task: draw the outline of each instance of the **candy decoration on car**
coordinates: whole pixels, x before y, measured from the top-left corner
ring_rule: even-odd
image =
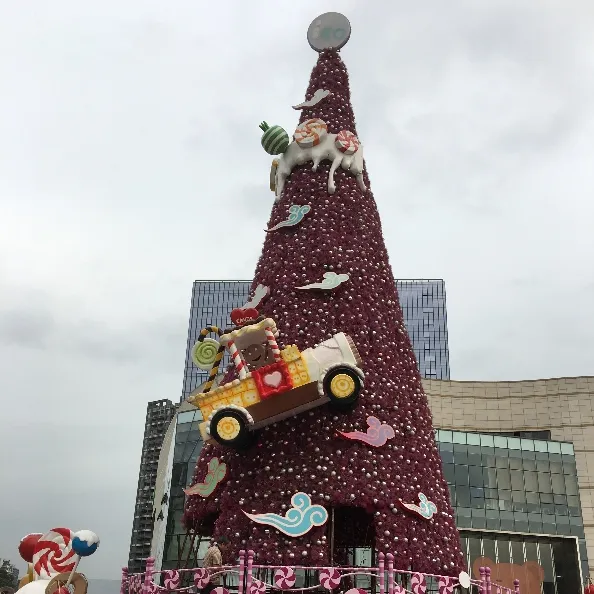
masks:
[[[35,573],[43,579],[49,579],[57,574],[71,572],[74,568],[76,564],[75,553],[72,547],[73,532],[67,528],[53,528],[36,542],[32,561]]]
[[[211,594],[230,594],[228,589],[227,589],[224,587],[215,587],[211,592]]]
[[[292,496],[291,501],[292,506],[283,517],[274,513],[250,514],[244,511],[243,513],[253,521],[257,523],[271,526],[283,533],[291,537],[298,537],[302,536],[308,532],[315,526],[320,526],[326,523],[328,516],[327,510],[322,505],[312,505],[310,496],[302,492],[298,492]]]
[[[315,118],[305,121],[297,127],[294,134],[294,138],[299,147],[303,149],[311,148],[318,145],[326,136],[328,132],[327,125],[323,120]]]
[[[337,135],[335,139],[335,145],[340,151],[346,155],[352,155],[359,149],[360,145],[360,141],[355,134],[347,130],[341,130]]]
[[[309,289],[330,290],[334,289],[344,282],[348,281],[350,277],[349,274],[338,274],[334,272],[327,272],[323,274],[323,281],[316,283],[312,283],[304,286],[296,287],[298,289],[305,290]]]
[[[163,573],[163,577],[164,579],[163,583],[165,590],[175,590],[179,588],[180,582],[180,573],[176,570],[168,570]]]
[[[329,567],[331,568],[325,568],[321,570],[319,576],[320,584],[324,589],[332,590],[336,588],[340,585],[341,577],[339,570],[335,568]]]
[[[208,570],[203,568],[199,568],[194,571],[193,580],[196,588],[201,589],[205,587],[209,584],[210,580],[210,576]]]
[[[192,486],[184,489],[184,493],[189,496],[194,495],[199,495],[204,498],[209,497],[214,492],[216,488],[225,478],[227,474],[227,465],[223,462],[220,461],[218,457],[213,457],[209,462],[208,467],[208,471],[203,481]]]
[[[456,583],[454,579],[449,577],[442,576],[439,578],[438,589],[438,594],[453,594]]]
[[[389,425],[384,423],[382,424],[375,416],[369,416],[367,419],[368,428],[365,433],[359,431],[345,432],[339,431],[338,433],[346,439],[364,442],[374,447],[380,447],[386,444],[388,440],[395,437],[394,429]]]
[[[274,575],[274,582],[277,588],[282,589],[288,589],[292,588],[295,584],[296,578],[295,572],[293,568],[285,566],[277,569]]]
[[[321,89],[316,90],[311,99],[305,101],[300,104],[293,106],[293,109],[299,110],[315,106],[324,99],[330,95],[330,91]]]
[[[248,594],[264,594],[266,591],[266,585],[261,581],[257,579],[253,579],[250,585],[249,592]]]
[[[411,585],[413,594],[425,594],[427,589],[425,575],[418,573],[413,573],[411,580]]]
[[[289,215],[287,219],[279,223],[273,227],[267,230],[267,232],[272,232],[284,227],[288,227],[297,225],[302,222],[306,214],[311,211],[311,206],[307,205],[291,205],[289,208]]]
[[[419,493],[420,504],[418,505],[407,503],[405,503],[401,500],[399,500],[400,505],[405,509],[413,513],[426,520],[430,520],[434,515],[437,511],[437,507],[433,502],[428,500],[426,496],[422,493]]]
[[[284,153],[288,146],[290,141],[288,133],[281,126],[274,126],[270,127],[266,122],[262,122],[259,126],[264,132],[261,141],[262,146],[267,153],[273,155]]]

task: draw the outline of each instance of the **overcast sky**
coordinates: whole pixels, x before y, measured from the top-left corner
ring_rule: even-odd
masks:
[[[192,280],[252,278],[274,197],[268,188],[270,157],[261,149],[258,125],[263,119],[291,130],[299,116],[290,106],[302,101],[316,56],[304,39],[309,22],[322,11],[339,10],[351,19],[353,34],[342,54],[350,72],[353,104],[396,278],[442,278],[446,281],[452,379],[505,380],[594,374],[594,231],[594,6],[590,0],[399,1],[241,1],[69,0],[5,1],[0,4],[0,480],[0,556],[18,560],[16,547],[21,536],[59,526],[97,531],[103,541],[97,554],[80,567],[89,577],[116,578],[127,560],[146,403],[163,397],[177,402],[181,391]]]

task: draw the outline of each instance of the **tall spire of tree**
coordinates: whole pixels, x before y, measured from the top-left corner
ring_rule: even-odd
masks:
[[[302,352],[341,332],[350,336],[360,354],[366,383],[356,406],[348,413],[337,413],[328,404],[264,428],[252,448],[240,453],[207,443],[196,466],[194,483],[204,481],[208,463],[215,455],[227,464],[227,476],[210,498],[188,497],[185,524],[198,530],[214,519],[214,533],[228,535],[235,549],[255,549],[259,563],[295,563],[317,565],[341,561],[344,547],[374,544],[377,551],[394,553],[396,566],[417,571],[456,574],[465,567],[434,436],[431,416],[411,343],[404,324],[395,283],[382,234],[381,223],[365,169],[358,177],[356,166],[348,168],[359,159],[363,170],[362,146],[336,169],[334,194],[329,192],[330,161],[324,161],[314,170],[310,157],[291,163],[292,142],[278,164],[276,185],[285,160],[290,166],[282,194],[272,209],[269,230],[288,219],[291,207],[309,207],[302,221],[267,233],[252,286],[269,286],[270,294],[258,309],[277,323],[280,345],[297,345]],[[316,104],[301,110],[300,125],[315,118],[326,123],[328,136],[347,131],[346,143],[357,141],[347,70],[336,50],[322,51],[311,75],[305,101],[330,92]],[[330,510],[330,520],[298,538],[290,538],[271,527],[255,523],[243,512],[285,514],[295,493],[306,492],[313,502]],[[393,429],[393,437],[380,447],[345,438],[339,432],[367,431],[369,416]],[[321,282],[325,272],[349,277],[329,291],[298,288]],[[413,509],[422,493],[437,509],[427,519]],[[314,124],[310,132],[325,134]],[[407,258],[404,245],[398,259]]]

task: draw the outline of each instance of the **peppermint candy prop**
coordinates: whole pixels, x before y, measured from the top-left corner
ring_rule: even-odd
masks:
[[[248,594],[265,594],[266,590],[266,585],[262,581],[255,579],[253,579],[250,585],[249,591]]]
[[[292,567],[282,567],[277,569],[274,576],[274,582],[278,589],[288,589],[292,588],[295,584],[296,579],[295,572]]]
[[[164,578],[163,585],[166,590],[175,590],[179,587],[180,583],[180,573],[176,570],[169,570],[164,572]]]
[[[333,568],[326,568],[321,570],[319,575],[320,581],[320,585],[324,588],[330,590],[337,588],[340,584],[341,578],[340,573],[337,569]]]
[[[304,149],[316,146],[325,138],[328,132],[327,125],[322,119],[309,119],[298,126],[294,134],[294,139],[300,147]]]
[[[335,139],[335,146],[343,153],[347,155],[352,155],[359,149],[360,145],[360,141],[355,134],[347,130],[341,130],[337,135]]]
[[[411,585],[413,594],[425,594],[427,589],[425,575],[418,573],[413,573],[411,581]]]
[[[454,579],[449,577],[442,576],[439,578],[438,589],[438,594],[454,594],[454,588],[456,584]]]
[[[195,570],[193,578],[195,586],[199,589],[205,588],[209,584],[210,580],[209,572],[205,568],[200,568]]]

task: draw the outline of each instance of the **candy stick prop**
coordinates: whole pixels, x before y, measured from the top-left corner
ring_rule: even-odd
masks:
[[[247,377],[246,366],[244,361],[241,356],[241,355],[234,342],[235,341],[228,341],[228,348],[232,358],[235,366],[238,372],[240,379],[244,379]]]
[[[72,549],[77,556],[76,562],[64,587],[67,589],[74,577],[79,563],[82,557],[87,557],[93,554],[98,548],[100,541],[98,536],[94,532],[87,530],[80,530],[74,534],[71,543]]]
[[[276,341],[276,339],[270,327],[266,327],[265,332],[268,344],[274,357],[275,361],[280,361],[281,357],[280,350]]]

